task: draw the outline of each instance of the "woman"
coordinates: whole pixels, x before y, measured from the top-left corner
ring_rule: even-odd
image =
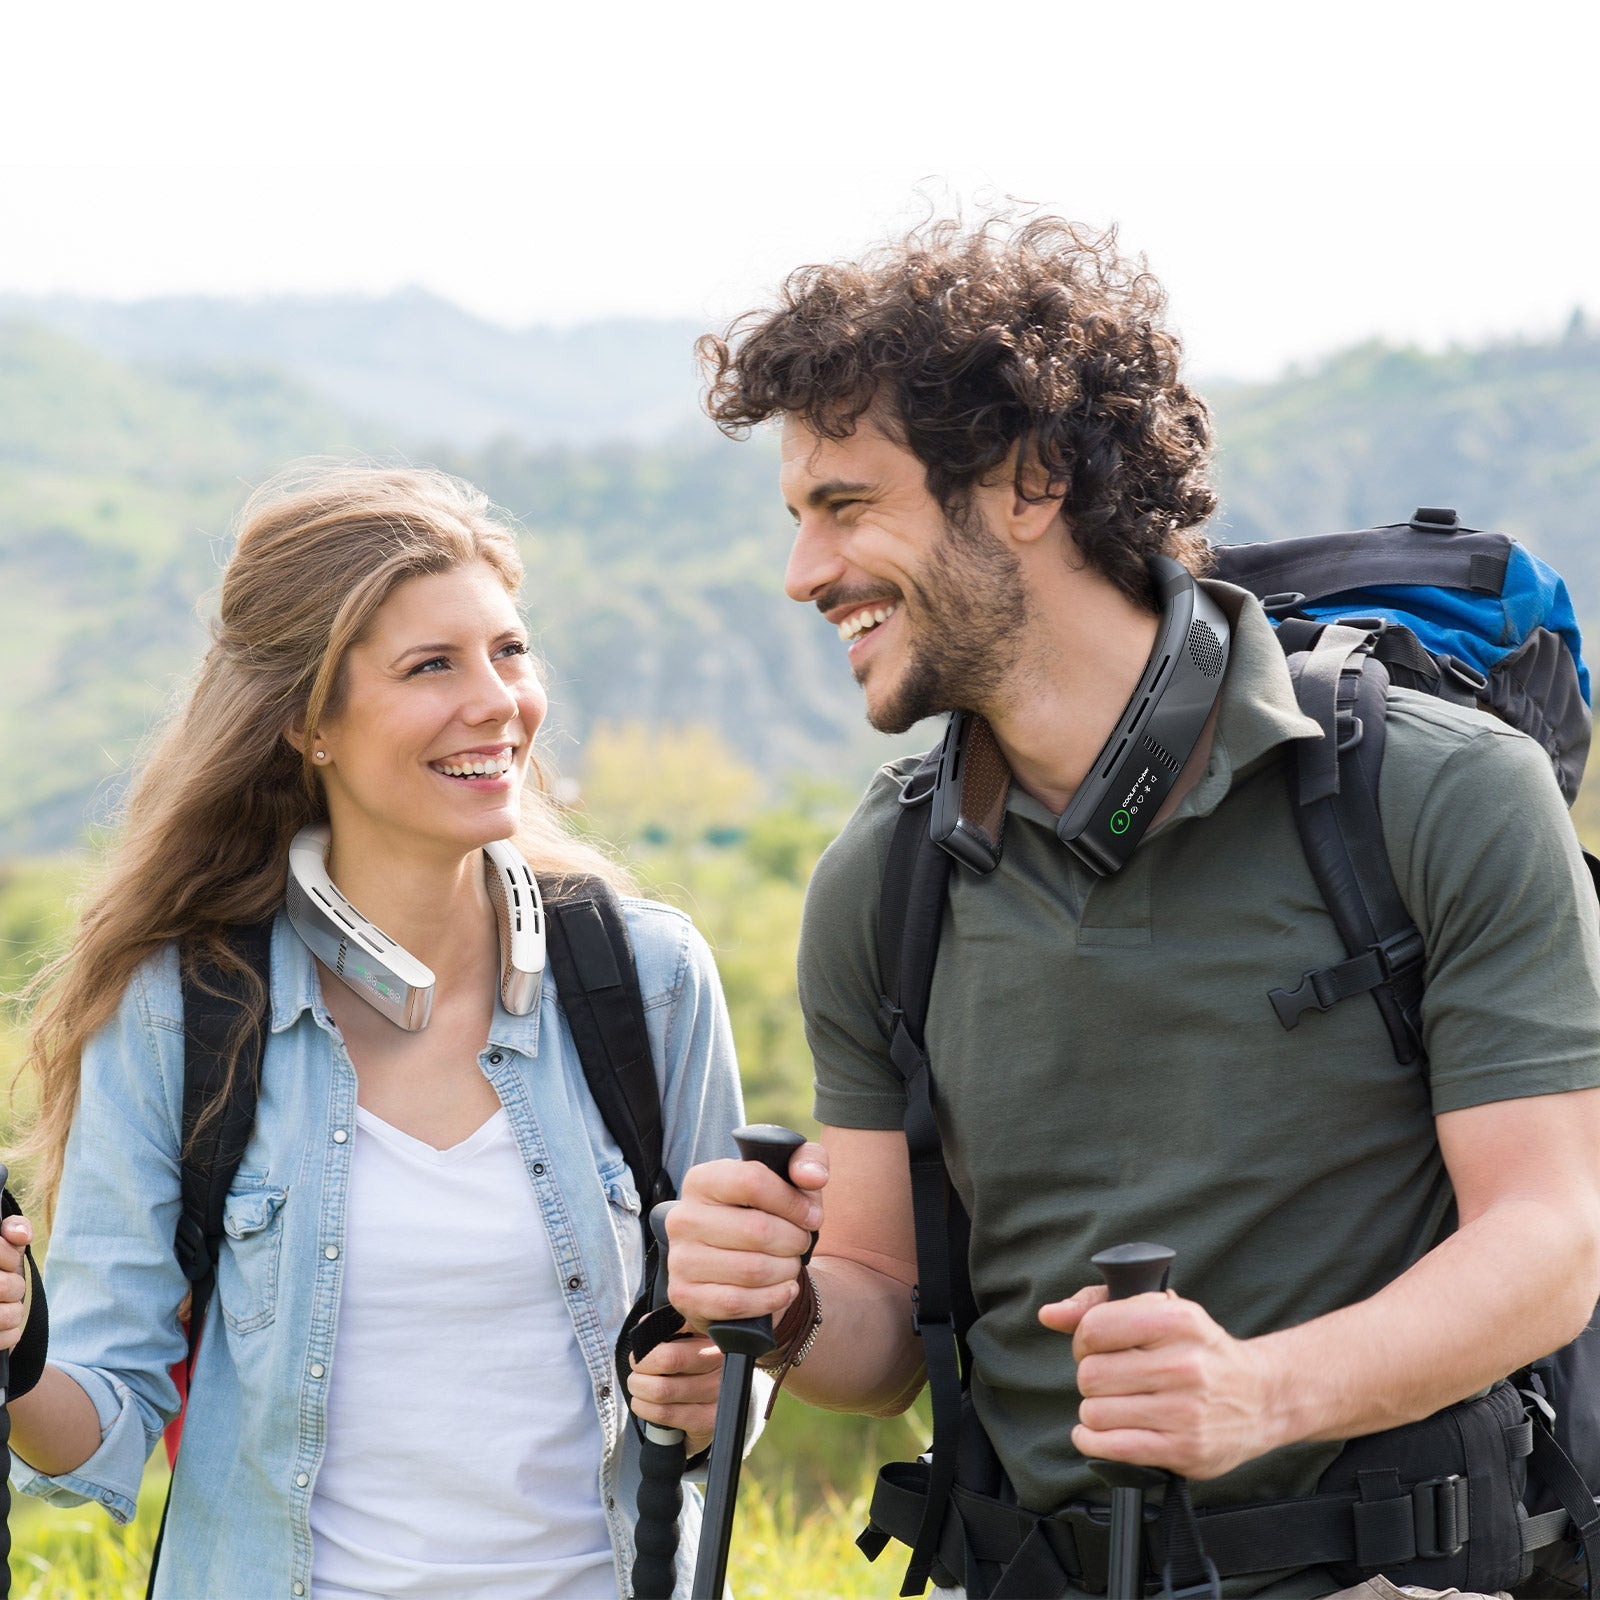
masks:
[[[501,1003],[498,922],[483,875],[483,846],[512,839],[539,878],[589,872],[627,889],[616,866],[566,833],[541,789],[531,750],[547,704],[515,603],[523,572],[513,537],[475,489],[431,471],[339,469],[269,485],[249,501],[223,585],[220,624],[186,708],[158,746],[135,791],[118,847],[65,960],[47,976],[29,1050],[42,1096],[32,1147],[47,1205],[60,1191],[49,1262],[53,1365],[11,1412],[18,1485],[61,1505],[96,1499],[120,1521],[132,1516],[142,1467],[179,1402],[168,1371],[184,1354],[185,1282],[172,1252],[179,1193],[183,1026],[178,950],[225,962],[222,929],[273,916],[270,1007],[257,1124],[229,1196],[217,1287],[195,1368],[155,1591],[158,1596],[426,1596],[587,1599],[624,1588],[638,1462],[613,1368],[613,1341],[641,1282],[640,1199],[590,1096],[550,976],[532,1013],[511,1016]],[[726,1153],[741,1106],[726,1015],[708,949],[683,917],[664,906],[624,901],[663,1098],[668,1172]],[[326,869],[348,901],[436,974],[428,1025],[407,1033],[318,963],[282,910],[290,839],[319,820],[332,829]],[[717,1352],[694,1341],[661,1347],[634,1379],[640,1415],[706,1442],[714,1410]],[[0,1246],[0,1347],[15,1344],[24,1219],[10,1219]],[[679,1588],[695,1538],[683,1529]]]

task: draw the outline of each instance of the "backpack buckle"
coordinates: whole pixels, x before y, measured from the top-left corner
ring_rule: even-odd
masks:
[[[175,1254],[186,1279],[192,1283],[200,1283],[214,1271],[214,1263],[204,1230],[192,1215],[185,1213],[180,1216],[175,1233]]]
[[[1468,1480],[1460,1474],[1452,1474],[1446,1477],[1427,1480],[1414,1486],[1412,1493],[1416,1535],[1416,1554],[1419,1559],[1453,1558],[1469,1539]]]
[[[954,1330],[953,1318],[948,1314],[941,1316],[923,1316],[921,1308],[920,1285],[913,1285],[910,1292],[912,1330],[920,1339],[928,1329],[941,1329]]]
[[[1416,926],[1411,926],[1369,947],[1377,959],[1385,980],[1391,980],[1421,962],[1425,958],[1426,947],[1422,936]]]
[[[1262,598],[1261,603],[1263,609],[1269,618],[1276,620],[1286,617],[1300,614],[1308,598],[1304,593],[1296,591],[1287,591],[1271,594]]]
[[[1438,534],[1450,534],[1461,531],[1460,517],[1454,508],[1418,507],[1407,527],[1414,531]]]
[[[1488,686],[1488,678],[1475,667],[1453,655],[1443,655],[1438,658],[1441,678],[1449,680],[1453,686],[1475,700],[1483,696]]]
[[[1180,1588],[1172,1588],[1172,1565],[1170,1561],[1164,1564],[1162,1571],[1162,1600],[1219,1600],[1221,1589],[1218,1571],[1213,1561],[1208,1557],[1201,1555],[1204,1575],[1199,1582]]]

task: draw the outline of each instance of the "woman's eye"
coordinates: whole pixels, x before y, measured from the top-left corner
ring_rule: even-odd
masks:
[[[525,656],[529,653],[529,645],[524,641],[511,641],[501,648],[500,655]]]
[[[448,668],[449,664],[448,657],[438,656],[418,663],[410,669],[407,676],[416,676]]]

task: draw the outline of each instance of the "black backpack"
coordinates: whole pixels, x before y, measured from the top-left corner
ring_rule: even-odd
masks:
[[[618,1349],[619,1371],[626,1373],[631,1330],[647,1311],[657,1258],[647,1219],[654,1204],[674,1198],[673,1184],[663,1165],[664,1132],[660,1100],[633,953],[620,902],[608,885],[596,878],[570,877],[545,892],[547,958],[592,1096],[627,1162],[639,1194],[647,1262],[645,1291],[631,1313]],[[251,1003],[239,974],[182,962],[185,1058],[182,1123],[181,1210],[173,1250],[192,1288],[187,1357],[173,1373],[186,1393],[216,1277],[224,1204],[255,1124],[265,1032],[265,1000],[252,1014],[253,1040],[218,1113],[202,1121],[201,1113],[223,1090],[233,1037]],[[230,930],[230,942],[245,966],[261,980],[261,995],[269,991],[271,920]],[[150,1566],[152,1592],[161,1534]],[[176,1458],[176,1444],[169,1432],[169,1454]]]
[[[1348,956],[1266,996],[1285,1030],[1303,1015],[1367,993],[1379,1008],[1398,1061],[1423,1063],[1420,1017],[1425,951],[1390,870],[1377,804],[1390,683],[1493,709],[1544,747],[1570,805],[1590,742],[1587,680],[1565,584],[1509,537],[1462,528],[1453,511],[1424,507],[1405,525],[1214,550],[1216,575],[1256,594],[1276,626],[1302,710],[1322,724],[1324,739],[1301,741],[1289,774],[1298,836]],[[1600,1316],[1578,1340],[1471,1402],[1347,1445],[1310,1498],[1194,1514],[1184,1494],[1170,1495],[1154,1540],[1156,1571],[1170,1555],[1172,1590],[1214,1591],[1215,1577],[1325,1564],[1351,1586],[1380,1571],[1397,1583],[1488,1592],[1522,1583],[1539,1596],[1600,1592]],[[926,807],[943,747],[937,746],[907,780],[885,864],[879,915],[880,1023],[908,1093],[905,1117],[918,1265],[914,1311],[925,1354],[934,1428],[928,1455],[882,1468],[860,1547],[874,1560],[892,1535],[912,1547],[902,1594],[920,1594],[927,1582],[964,1583],[971,1599],[1060,1595],[1067,1585],[1104,1589],[1108,1527],[1093,1516],[1034,1517],[1017,1508],[969,1400],[967,1332],[977,1315],[968,1273],[968,1219],[945,1168],[924,1035],[952,858],[931,840]],[[1600,863],[1584,852],[1599,890]]]

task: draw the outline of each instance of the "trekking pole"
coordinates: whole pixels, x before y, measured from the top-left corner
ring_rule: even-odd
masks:
[[[1168,1475],[1162,1470],[1113,1461],[1093,1460],[1089,1463],[1111,1490],[1107,1600],[1143,1600],[1142,1551],[1145,1489],[1165,1484]],[[1109,1299],[1115,1301],[1165,1289],[1175,1253],[1171,1248],[1149,1243],[1134,1243],[1103,1250],[1090,1258],[1110,1289]]]
[[[686,1435],[682,1430],[644,1422],[641,1448],[632,1590],[634,1600],[672,1600],[676,1576],[675,1567],[682,1496],[681,1482],[686,1460]],[[649,1221],[658,1249],[657,1268],[649,1310],[656,1313],[668,1304],[668,1243],[665,1219],[677,1201],[663,1201],[652,1209]]]
[[[711,1324],[708,1331],[724,1355],[708,1474],[705,1508],[690,1600],[721,1600],[724,1590],[738,1484],[741,1470],[755,1360],[775,1349],[772,1317],[766,1316]],[[787,1182],[790,1156],[805,1142],[803,1135],[772,1124],[756,1124],[735,1129],[733,1137],[744,1160],[757,1160]]]
[[[10,1351],[0,1352],[0,1600],[9,1595],[11,1586],[9,1557],[11,1548],[9,1525],[10,1498],[9,1479],[10,1456],[9,1445],[10,1423],[9,1410],[10,1370]],[[6,1165],[0,1162],[0,1192],[4,1191],[9,1175]]]

